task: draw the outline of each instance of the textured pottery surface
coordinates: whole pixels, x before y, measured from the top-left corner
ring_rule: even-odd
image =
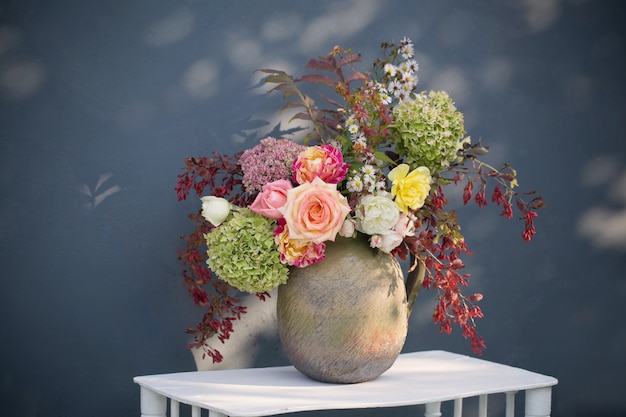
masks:
[[[375,378],[391,367],[403,347],[406,337],[408,324],[406,294],[402,270],[396,259],[390,255],[370,248],[366,238],[347,239],[338,237],[336,242],[327,242],[326,259],[319,263],[305,268],[291,270],[288,282],[279,287],[277,303],[277,322],[282,345],[289,360],[302,373],[314,379],[325,382],[342,383],[364,382]]]

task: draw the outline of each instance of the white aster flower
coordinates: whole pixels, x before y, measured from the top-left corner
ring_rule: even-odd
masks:
[[[408,60],[403,62],[398,65],[398,69],[403,76],[405,73],[409,73],[411,72],[411,68],[409,64],[408,65]]]
[[[351,134],[349,135],[355,136],[359,131],[359,126],[356,124],[349,124],[348,127],[348,132]]]
[[[417,77],[412,73],[408,72],[404,72],[403,74],[402,72],[402,81],[405,85],[408,84],[415,86],[417,83]]]
[[[358,175],[356,175],[350,179],[347,183],[347,188],[349,192],[358,192],[362,191],[363,187],[363,183]]]
[[[399,51],[403,58],[406,59],[412,58],[414,54],[414,48],[412,43],[411,40],[405,37],[400,44],[400,46]]]
[[[397,81],[394,80],[389,83],[387,87],[387,90],[395,96],[397,97],[397,93],[401,90],[401,84]]]
[[[365,164],[361,169],[361,171],[364,175],[373,176],[375,175],[376,170],[372,165],[368,164]]]
[[[407,82],[403,84],[402,85],[402,92],[408,97],[415,87],[415,84],[411,82]]]
[[[396,74],[397,70],[396,66],[390,63],[388,63],[384,65],[383,69],[385,73],[386,74],[390,77],[394,77]]]
[[[415,59],[410,59],[406,61],[406,65],[407,65],[411,73],[416,74],[419,68],[419,66]]]
[[[391,103],[392,99],[392,97],[385,91],[386,92],[381,92],[379,95],[381,101],[384,105],[388,105]]]
[[[359,135],[353,138],[353,143],[357,144],[358,145],[365,146],[367,143],[366,137],[362,134],[359,134]]]

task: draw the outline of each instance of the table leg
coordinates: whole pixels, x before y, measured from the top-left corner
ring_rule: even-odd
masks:
[[[543,387],[545,388],[530,389],[525,391],[525,417],[550,417],[551,409],[551,399],[552,387]]]
[[[442,416],[441,409],[441,402],[432,402],[434,403],[429,403],[425,404],[425,417],[440,417]]]
[[[148,389],[142,386],[141,389],[140,399],[141,415],[143,417],[167,417],[167,398]]]

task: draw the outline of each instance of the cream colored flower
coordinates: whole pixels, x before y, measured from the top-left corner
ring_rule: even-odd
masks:
[[[383,233],[392,229],[398,221],[400,213],[396,204],[389,198],[383,196],[365,195],[361,200],[356,209],[355,215],[357,222],[357,229],[363,233],[371,235]]]
[[[213,196],[205,196],[201,198],[202,204],[202,216],[214,226],[216,227],[220,225],[228,216],[230,212],[230,202],[226,199]]]

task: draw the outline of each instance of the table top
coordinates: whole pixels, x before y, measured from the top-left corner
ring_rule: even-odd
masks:
[[[177,373],[134,377],[134,381],[144,387],[180,402],[220,412],[229,416],[239,417],[262,416],[316,410],[345,409],[404,406],[428,403],[487,394],[522,390],[552,386],[558,382],[555,378],[521,369],[444,351],[427,351],[401,354],[390,369],[373,381],[355,384],[332,384],[315,381],[303,375],[291,366]]]

